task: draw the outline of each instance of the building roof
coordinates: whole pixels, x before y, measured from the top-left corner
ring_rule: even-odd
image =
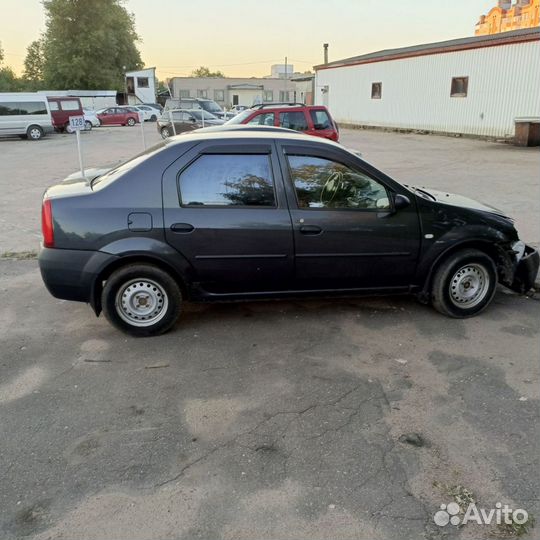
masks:
[[[314,70],[318,70],[392,60],[420,56],[445,53],[479,48],[511,44],[539,40],[540,38],[540,27],[523,29],[495,34],[470,37],[400,48],[384,50],[348,58],[314,66]]]

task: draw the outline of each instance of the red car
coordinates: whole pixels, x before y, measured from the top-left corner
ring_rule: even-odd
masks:
[[[138,113],[133,112],[121,107],[111,107],[98,111],[96,113],[101,125],[125,125],[132,126],[139,122]]]
[[[269,103],[254,106],[241,112],[226,123],[226,125],[240,124],[273,126],[287,128],[302,132],[311,135],[326,138],[337,142],[339,138],[339,129],[326,107],[322,106],[313,106],[295,103]]]
[[[83,116],[84,113],[80,99],[77,97],[47,97],[47,98],[51,112],[53,127],[57,132],[70,131],[69,124],[69,116]]]

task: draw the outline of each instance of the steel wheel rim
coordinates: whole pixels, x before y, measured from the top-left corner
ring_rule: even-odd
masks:
[[[30,137],[33,139],[39,139],[41,135],[41,133],[38,128],[34,128],[30,130]]]
[[[455,273],[450,281],[449,290],[451,300],[454,305],[461,308],[471,308],[476,306],[484,300],[489,289],[490,283],[490,277],[486,268],[479,264],[472,263],[462,267]]]
[[[122,286],[118,291],[115,302],[116,310],[121,319],[132,326],[141,327],[147,327],[155,324],[161,320],[165,316],[168,306],[168,296],[164,288],[156,282],[147,278],[140,278],[131,280]]]
[[[168,138],[170,135],[169,130],[166,128],[164,128],[161,130],[162,138]]]

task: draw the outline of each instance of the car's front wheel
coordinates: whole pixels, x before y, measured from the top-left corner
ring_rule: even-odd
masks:
[[[180,313],[182,298],[180,289],[176,281],[166,272],[155,266],[148,264],[131,264],[117,270],[108,278],[102,293],[102,304],[104,313],[109,322],[122,331],[137,337],[159,335],[169,330],[176,322]]]
[[[465,249],[451,255],[440,264],[434,275],[432,286],[432,304],[439,312],[454,318],[465,318],[473,316],[484,310],[491,302],[495,293],[497,284],[497,271],[494,261],[484,252],[474,249]]]
[[[33,125],[28,127],[26,134],[27,138],[30,140],[36,141],[42,139],[44,135],[44,131],[41,127],[36,125]]]
[[[91,122],[87,120],[85,122],[85,130],[90,131],[92,130],[92,126],[93,127]]]
[[[157,120],[157,116],[155,115],[151,115],[150,120],[152,122],[156,122]]]
[[[129,118],[127,121],[127,125],[131,127],[132,126],[134,126],[136,122],[135,121],[133,118]]]
[[[165,139],[169,138],[171,135],[171,133],[168,127],[162,127],[160,131],[162,138]]]

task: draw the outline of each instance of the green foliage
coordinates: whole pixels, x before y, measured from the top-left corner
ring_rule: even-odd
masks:
[[[211,78],[209,77],[218,78],[223,78],[226,76],[219,70],[214,72],[210,71],[208,67],[202,66],[197,69],[193,71],[192,72],[190,76],[193,77],[206,77]]]
[[[0,92],[15,92],[21,90],[21,85],[19,80],[16,76],[12,69],[6,66],[3,66],[4,54],[3,49],[0,42]]]
[[[139,39],[136,33],[133,15],[129,14],[123,6],[123,0],[44,0],[43,4],[46,11],[46,29],[43,39],[43,77],[47,87],[58,89],[123,89],[124,83],[123,75],[126,70],[138,69],[142,67],[142,61],[136,43]]]
[[[28,89],[37,90],[43,87],[43,70],[44,64],[43,47],[43,43],[41,39],[32,42],[27,48],[27,53],[24,62],[24,71],[23,78]]]

